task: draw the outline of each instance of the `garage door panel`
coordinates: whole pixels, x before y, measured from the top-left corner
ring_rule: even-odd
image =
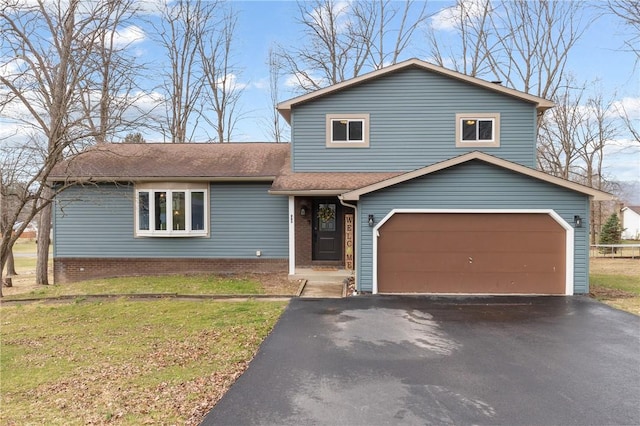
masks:
[[[417,277],[411,273],[399,272],[392,279],[405,282],[402,291],[388,291],[388,293],[444,293],[453,294],[457,293],[480,294],[564,294],[562,291],[558,291],[553,282],[548,280],[546,274],[534,273],[515,279],[509,275],[497,273],[486,273],[474,274],[474,280],[468,275],[460,273],[453,276],[449,273],[437,272]],[[483,287],[480,291],[477,285],[478,279],[484,283]],[[531,282],[536,282],[535,291],[532,291]]]
[[[565,294],[565,230],[547,214],[450,214],[394,214],[378,231],[378,292],[451,293],[516,293]]]
[[[473,232],[467,233],[460,231],[448,233],[439,231],[430,233],[416,231],[398,233],[396,238],[388,238],[383,235],[378,238],[380,254],[404,252],[438,253],[443,252],[457,252],[464,248],[464,252],[473,253],[490,251],[501,252],[533,252],[544,253],[549,251],[549,244],[555,244],[564,245],[565,237],[562,233],[517,233],[517,240],[513,234],[485,232],[481,233]],[[461,240],[464,240],[464,247],[461,247]]]
[[[433,220],[427,221],[422,220],[419,216],[423,214],[399,214],[395,215],[384,225],[386,230],[393,231],[400,231],[413,232],[425,230],[428,231],[443,231],[452,232],[461,229],[461,225],[467,231],[484,231],[488,227],[492,229],[503,230],[509,232],[526,230],[535,232],[548,230],[557,224],[550,216],[543,214],[535,214],[527,215],[526,228],[522,228],[522,223],[511,219],[514,214],[508,213],[428,213],[433,216]]]
[[[499,232],[466,232],[458,230],[453,232],[435,231],[426,234],[425,231],[403,232],[394,233],[393,238],[387,238],[384,234],[379,237],[379,254],[402,252],[421,252],[425,253],[456,252],[460,250],[460,241],[464,239],[464,248],[470,253],[490,251],[501,252],[548,252],[550,245],[564,245],[565,237],[562,232],[546,232],[543,237],[542,232],[526,232],[518,231],[516,240],[513,233]]]
[[[528,254],[524,260],[520,253],[512,253],[500,252],[463,255],[445,252],[445,253],[405,253],[391,253],[379,259],[379,266],[382,270],[391,272],[412,271],[424,272],[451,271],[455,268],[474,273],[495,272],[510,272],[521,273],[538,272],[547,273],[564,272],[564,266],[562,262],[556,262],[558,256],[548,253],[536,253]]]
[[[467,268],[469,264],[465,257],[457,256],[452,256],[447,253],[431,253],[426,258],[423,253],[392,253],[380,258],[379,263],[379,268],[392,272],[409,271],[436,271],[449,270],[452,268]]]

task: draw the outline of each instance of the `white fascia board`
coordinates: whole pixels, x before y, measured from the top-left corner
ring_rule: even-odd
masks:
[[[289,275],[295,275],[295,222],[296,218],[295,211],[295,196],[288,196],[288,205],[289,223],[288,227],[289,237]]]

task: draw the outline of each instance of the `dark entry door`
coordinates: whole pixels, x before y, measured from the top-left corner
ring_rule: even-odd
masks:
[[[342,226],[341,207],[337,200],[315,200],[313,207],[313,260],[341,260],[342,256],[341,231]]]

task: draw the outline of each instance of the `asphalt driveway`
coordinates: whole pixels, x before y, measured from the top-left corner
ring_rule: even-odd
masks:
[[[591,425],[640,425],[640,317],[619,311],[585,297],[574,297],[460,298],[390,297],[356,297],[345,299],[293,300],[247,370],[204,420],[204,425],[327,425],[464,424]]]

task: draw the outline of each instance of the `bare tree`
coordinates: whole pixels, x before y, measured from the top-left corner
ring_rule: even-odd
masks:
[[[466,2],[462,0],[458,0],[455,5],[442,11],[449,16],[443,18],[449,20],[457,42],[453,44],[444,43],[437,36],[435,31],[429,31],[428,38],[432,60],[439,66],[450,68],[470,76],[486,76],[493,73],[491,57],[498,54],[497,47],[500,37],[495,31],[491,17],[493,10],[491,0],[483,0],[475,2]]]
[[[168,62],[163,77],[163,87],[166,103],[166,130],[169,134],[172,143],[184,143],[192,140],[196,129],[203,130],[204,126],[198,127],[201,121],[209,125],[215,135],[213,139],[223,143],[230,139],[238,117],[238,102],[242,89],[237,80],[238,71],[232,60],[232,50],[237,19],[235,12],[222,1],[191,0],[177,0],[172,2],[163,3],[161,12],[162,18],[159,24],[154,26],[158,36],[158,42],[167,55]],[[211,110],[214,116],[208,115]]]
[[[579,140],[583,137],[582,132],[585,119],[585,112],[580,107],[584,90],[575,91],[566,87],[563,92],[558,94],[555,101],[556,106],[548,112],[539,122],[540,126],[538,134],[537,159],[539,169],[549,174],[568,179],[572,177],[576,163],[579,158],[578,146]]]
[[[139,63],[137,59],[128,53],[131,44],[143,38],[142,30],[131,24],[139,11],[134,0],[108,1],[105,5],[103,26],[96,33],[95,41],[89,57],[93,71],[91,78],[82,81],[81,100],[88,129],[95,134],[96,143],[111,142],[116,134],[135,128],[148,126],[148,119],[153,110],[144,111],[136,105],[138,89],[137,80],[146,69],[145,65]],[[126,24],[132,32],[139,33],[137,40],[122,40],[118,32]]]
[[[605,99],[602,94],[597,93],[588,99],[586,105],[587,115],[585,123],[585,135],[584,142],[578,149],[581,161],[577,165],[584,183],[589,186],[602,190],[614,191],[614,185],[606,178],[603,167],[606,146],[619,135],[619,129],[617,119],[613,112],[613,101]],[[602,202],[591,201],[590,229],[591,243],[595,244],[597,240],[597,234],[602,228],[607,212],[604,212]]]
[[[628,36],[626,43],[630,51],[632,51],[636,56],[638,61],[640,58],[640,3],[636,0],[608,0],[608,8],[610,12],[622,20],[630,30],[626,33]]]
[[[49,237],[51,226],[51,204],[56,194],[64,189],[64,185],[53,187],[46,181],[53,167],[70,154],[99,136],[95,129],[87,129],[86,122],[87,117],[82,105],[82,91],[95,74],[94,50],[99,44],[99,38],[109,26],[110,19],[109,2],[55,1],[38,0],[34,2],[10,1],[4,0],[0,9],[0,70],[0,109],[4,117],[21,128],[20,133],[31,134],[29,138],[15,141],[6,155],[21,155],[34,161],[13,162],[13,167],[26,167],[22,181],[25,189],[18,198],[20,209],[7,220],[9,224],[15,223],[18,214],[22,214],[24,228],[39,212],[38,255],[35,280],[39,284],[47,284]],[[0,263],[4,265],[16,237],[5,229],[0,244]]]
[[[548,99],[553,99],[557,90],[562,86],[568,58],[573,48],[591,22],[584,18],[584,3],[576,0],[551,1],[502,0],[494,2],[483,0],[469,2],[458,0],[455,5],[442,11],[444,18],[449,20],[457,44],[446,44],[432,31],[429,36],[431,54],[439,65],[448,66],[469,75],[500,80],[507,86]]]
[[[614,104],[613,108],[617,114],[620,119],[625,130],[628,131],[633,141],[640,145],[640,128],[638,127],[640,124],[640,118],[637,114],[635,115],[630,113],[625,105],[625,100],[623,100]]]
[[[270,136],[276,143],[283,142],[283,135],[285,130],[281,115],[277,111],[276,107],[280,99],[279,91],[280,89],[280,81],[283,70],[281,59],[273,47],[270,47],[268,55],[269,81],[269,101],[270,113],[268,125],[269,133]]]
[[[133,133],[128,133],[122,141],[122,143],[135,144],[141,144],[146,143],[146,141],[141,133],[137,132]]]
[[[512,1],[502,0],[501,5],[501,13],[495,13],[494,27],[498,34],[499,57],[491,55],[493,72],[509,86],[548,99],[553,99],[557,90],[561,85],[570,52],[592,22],[585,19],[583,2],[574,0],[560,1],[534,1],[518,0]],[[502,28],[504,32],[498,32]]]
[[[607,180],[603,166],[606,145],[618,135],[619,127],[613,108],[613,100],[606,100],[600,93],[584,99],[585,91],[589,85],[585,84],[577,88],[566,88],[556,96],[556,107],[547,113],[541,123],[538,148],[538,168],[550,174],[572,180],[600,190],[614,190],[612,183]],[[606,215],[600,202],[591,202],[591,233],[592,243],[596,242],[596,235],[602,225],[603,219]]]
[[[9,264],[12,254],[13,245],[29,224],[37,215],[45,203],[38,203],[40,195],[45,191],[46,185],[40,185],[38,180],[39,176],[32,171],[38,168],[41,150],[34,146],[26,144],[17,146],[8,142],[0,146],[0,157],[1,161],[0,174],[0,225],[2,236],[0,243],[0,271],[7,265],[8,274],[12,275]],[[11,277],[4,280],[5,285],[11,286]],[[1,272],[0,274],[0,282],[3,282]],[[0,297],[2,292],[0,287]]]
[[[366,47],[357,51],[367,52],[366,63],[367,69],[380,69],[385,66],[395,64],[400,59],[403,53],[410,45],[415,31],[425,23],[429,16],[426,11],[427,2],[419,2],[412,0],[407,0],[403,2],[388,0],[377,0],[373,1],[358,1],[353,3],[351,13],[353,17],[350,21],[349,31],[357,45],[362,45]]]
[[[298,22],[302,27],[303,38],[308,41],[305,45],[282,52],[282,59],[287,69],[295,78],[300,89],[306,92],[312,91],[328,85],[337,83],[351,77],[357,76],[364,65],[365,55],[359,51],[353,40],[344,28],[347,17],[348,4],[330,0],[314,0],[307,2],[298,2],[299,14]]]
[[[204,102],[203,115],[204,120],[213,128],[218,142],[230,142],[236,124],[239,117],[238,104],[243,88],[237,81],[239,70],[233,63],[233,44],[236,37],[235,32],[237,21],[237,16],[233,9],[221,11],[221,15],[212,31],[203,31],[200,39],[196,42],[204,80],[204,88],[202,93]],[[213,119],[206,113],[209,109],[213,112]]]
[[[402,3],[385,0],[343,2],[335,0],[298,1],[299,15],[298,19],[306,43],[300,47],[282,48],[280,53],[287,72],[293,76],[300,90],[308,92],[355,77],[363,73],[397,62],[410,44],[413,33],[427,19],[426,4],[409,0]]]
[[[207,3],[200,1],[178,0],[169,4],[164,2],[161,12],[161,22],[155,29],[159,37],[159,43],[166,52],[169,63],[168,69],[164,72],[164,89],[166,96],[166,116],[168,128],[172,143],[183,143],[188,141],[187,133],[190,120],[194,114],[199,115],[198,102],[204,86],[204,79],[199,61],[198,44],[204,30],[204,24],[209,21],[216,3]]]

